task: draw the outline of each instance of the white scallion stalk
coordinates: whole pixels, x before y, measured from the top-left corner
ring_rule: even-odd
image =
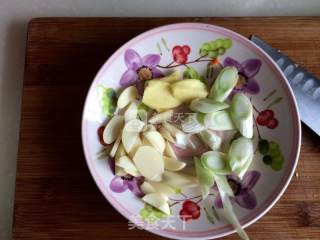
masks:
[[[219,74],[212,87],[209,94],[209,98],[215,101],[222,102],[224,102],[227,98],[235,86],[238,80],[238,70],[234,67],[225,67]]]
[[[217,102],[212,100],[213,99],[204,98],[206,99],[197,99],[192,101],[189,107],[192,111],[203,113],[210,113],[218,111],[223,110],[229,107],[229,105],[225,103],[221,102]]]
[[[202,130],[198,135],[203,142],[213,150],[217,150],[221,147],[222,141],[222,139],[216,134],[209,130]]]
[[[249,240],[249,238],[248,236],[240,224],[233,210],[233,208],[230,200],[228,195],[224,190],[222,186],[219,186],[217,183],[223,206],[224,214],[224,218],[234,227],[241,239],[245,240]]]
[[[216,175],[215,173],[214,178],[222,201],[223,207],[224,218],[234,227],[241,239],[245,240],[249,240],[249,237],[241,226],[233,210],[233,208],[231,202],[229,198],[234,196],[233,192],[227,180],[227,177],[223,175]]]
[[[209,169],[203,166],[203,165],[200,159],[195,157],[194,159],[196,174],[199,184],[203,200],[206,199],[210,191],[210,189],[213,185],[214,183],[214,179],[213,172]]]
[[[225,153],[214,151],[209,151],[203,154],[202,153],[201,160],[202,164],[209,169],[215,174],[218,175],[223,175],[230,174],[231,172],[229,165],[228,166],[227,156]]]
[[[182,132],[180,132],[176,134],[176,141],[175,145],[179,147],[180,148],[185,149],[189,147],[193,148],[194,150],[196,147],[192,141],[191,142],[190,135],[186,134]]]
[[[173,115],[173,110],[167,110],[169,111],[162,112],[151,117],[148,121],[149,123],[153,124],[157,124],[162,123],[166,121],[170,120]]]
[[[214,178],[217,186],[219,190],[219,192],[222,191],[228,195],[228,196],[233,197],[234,197],[234,194],[229,184],[226,176],[224,175],[220,175],[214,174]]]
[[[233,121],[236,126],[241,134],[245,137],[250,138],[252,138],[253,134],[253,110],[251,102],[249,98],[245,95],[241,93],[238,93],[233,96],[231,103],[230,114]]]
[[[193,114],[189,116],[181,123],[181,127],[184,132],[189,133],[198,133],[205,129],[205,126],[199,120],[199,114]]]
[[[183,132],[175,126],[167,122],[163,122],[162,124],[165,129],[175,138],[176,138],[176,136],[179,132],[179,134],[183,134]]]
[[[252,162],[253,158],[253,153],[252,156],[250,156],[248,160],[242,167],[237,169],[234,171],[237,176],[241,179],[242,179],[245,174],[248,170]]]
[[[224,110],[220,111],[219,111],[211,113],[205,115],[204,120],[204,126],[212,130],[222,131],[231,130],[235,128],[235,127],[231,119],[230,115],[227,111]]]
[[[125,122],[128,122],[132,120],[137,118],[138,110],[138,103],[137,101],[133,101],[129,106],[125,112],[124,115]]]
[[[247,170],[252,162],[254,153],[252,140],[249,139],[244,137],[240,137],[232,142],[229,149],[228,154],[229,164],[230,166],[232,171],[241,178],[242,178],[244,174]]]

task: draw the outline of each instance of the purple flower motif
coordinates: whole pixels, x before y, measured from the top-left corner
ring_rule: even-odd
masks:
[[[162,76],[162,72],[158,69],[155,67],[159,64],[160,60],[160,55],[156,54],[149,54],[143,57],[140,57],[140,56],[137,52],[132,49],[129,49],[125,51],[124,58],[125,63],[128,69],[125,71],[120,80],[120,85],[124,87],[125,87],[136,84],[139,80],[148,80],[154,78],[160,77]]]
[[[128,189],[132,192],[138,197],[142,197],[143,195],[143,193],[140,188],[141,182],[140,178],[137,178],[130,175],[125,175],[127,176],[116,176],[111,180],[110,185],[110,189],[114,192],[121,193],[127,190]]]
[[[236,86],[234,90],[236,92],[243,91],[241,92],[246,92],[250,94],[255,94],[259,93],[260,89],[259,85],[254,77],[256,76],[260,69],[262,64],[260,60],[258,59],[248,59],[241,63],[240,63],[236,60],[230,57],[227,57],[224,61],[224,66],[233,66],[237,68],[238,69],[239,79]]]
[[[248,171],[244,176],[241,182],[236,176],[230,175],[227,177],[230,185],[234,193],[234,198],[230,199],[235,202],[240,206],[247,209],[252,209],[256,207],[257,203],[256,197],[252,189],[255,185],[259,179],[261,174],[259,172],[255,171]],[[222,203],[220,195],[219,195],[215,198],[214,205],[215,207],[219,208],[223,208],[223,203]]]

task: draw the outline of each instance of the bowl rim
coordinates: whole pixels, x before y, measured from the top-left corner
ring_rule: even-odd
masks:
[[[266,214],[278,201],[287,188],[291,180],[297,166],[300,153],[301,141],[301,129],[300,116],[298,110],[298,106],[292,90],[284,75],[273,59],[269,56],[261,49],[245,37],[229,29],[211,24],[205,23],[184,22],[165,25],[151,29],[140,34],[128,41],[115,51],[104,63],[100,68],[93,80],[87,93],[83,108],[81,128],[82,145],[87,165],[92,176],[96,184],[100,191],[113,207],[122,215],[127,219],[135,223],[134,219],[130,219],[127,211],[114,199],[110,195],[101,182],[93,164],[91,161],[91,155],[87,147],[85,111],[88,104],[88,99],[96,83],[108,68],[110,64],[122,54],[125,50],[135,43],[158,33],[177,30],[205,30],[220,33],[229,37],[245,46],[255,53],[258,54],[279,79],[282,86],[286,93],[292,114],[293,124],[293,144],[289,159],[291,165],[287,167],[285,172],[282,177],[281,182],[278,186],[262,205],[255,212],[255,216],[248,220],[242,220],[241,224],[244,229],[254,223]],[[197,239],[214,239],[229,235],[236,231],[229,225],[223,227],[222,232],[214,233],[218,229],[198,232],[172,231],[160,229],[143,229],[158,235],[174,239]],[[205,233],[204,235],[200,233]]]

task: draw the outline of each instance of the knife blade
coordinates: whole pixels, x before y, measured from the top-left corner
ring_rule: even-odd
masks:
[[[280,50],[275,49],[258,37],[254,35],[250,36],[250,40],[267,53],[276,63],[280,68],[286,77],[294,93],[298,106],[301,120],[311,129],[320,136],[320,80],[315,76],[311,73],[297,64],[287,56],[281,53]]]

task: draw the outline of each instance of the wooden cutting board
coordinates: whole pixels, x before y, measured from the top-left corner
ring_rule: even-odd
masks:
[[[22,106],[21,128],[18,160],[13,235],[13,239],[77,239],[163,239],[145,231],[139,230],[128,230],[128,222],[105,199],[96,186],[86,166],[81,144],[80,126],[83,103],[90,84],[96,73],[107,58],[121,45],[139,33],[161,25],[178,22],[204,22],[226,27],[246,36],[254,33],[285,53],[320,77],[320,17],[278,17],[276,18],[100,18],[41,18],[32,20],[29,25],[26,53],[25,73]],[[296,173],[281,200],[258,222],[247,228],[248,233],[252,239],[266,240],[285,239],[320,239],[320,138],[303,125],[302,149],[300,159]],[[223,239],[238,239],[236,234]]]

